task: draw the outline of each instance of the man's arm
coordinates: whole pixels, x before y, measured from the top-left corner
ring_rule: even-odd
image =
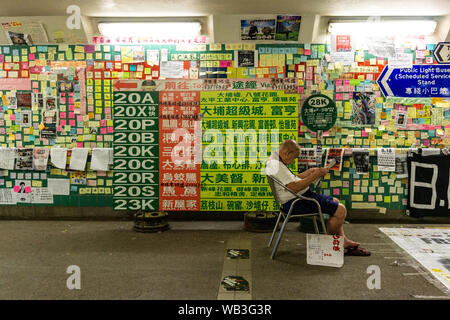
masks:
[[[329,170],[326,168],[318,168],[318,170],[316,170],[310,174],[310,175],[303,179],[298,181],[292,182],[286,185],[291,190],[296,193],[304,189],[308,188],[310,184],[311,184],[317,179],[326,175]]]
[[[296,175],[298,177],[302,179],[304,179],[311,175],[314,172],[319,168],[311,168],[309,169],[308,169],[301,173]]]

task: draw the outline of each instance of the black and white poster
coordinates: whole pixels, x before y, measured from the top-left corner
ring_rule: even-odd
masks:
[[[396,170],[395,170],[397,178],[401,179],[403,178],[407,178],[408,176],[407,156],[407,154],[396,154],[395,159],[395,164]]]
[[[367,149],[353,149],[352,154],[355,165],[356,171],[356,173],[361,174],[365,174],[369,172],[369,168],[370,164],[369,159],[369,150]]]
[[[450,187],[449,183],[450,163],[450,155],[436,155],[424,156],[413,152],[412,155],[408,157],[409,187],[408,205],[407,208],[409,210],[410,216],[419,218],[424,216],[445,217],[450,217]]]
[[[17,160],[15,165],[15,169],[18,170],[32,170],[33,168],[33,148],[25,148],[21,149],[17,149]]]
[[[303,172],[313,167],[317,167],[316,153],[316,149],[314,148],[302,148],[301,147],[300,152],[298,159],[298,172]]]
[[[235,61],[236,59],[235,64],[239,67],[256,67],[258,66],[257,57],[257,51],[245,50],[238,50],[240,51],[235,51]]]

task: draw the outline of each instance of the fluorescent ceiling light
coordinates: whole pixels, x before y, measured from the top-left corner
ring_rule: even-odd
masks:
[[[201,35],[201,26],[200,22],[102,22],[97,25],[102,36],[113,38],[114,37],[142,37],[165,38],[193,38]]]
[[[333,34],[341,34],[339,35],[352,34],[364,36],[428,36],[434,33],[437,24],[436,21],[428,20],[409,20],[387,21],[380,20],[382,21],[371,21],[339,22],[331,22],[329,25],[329,31]]]

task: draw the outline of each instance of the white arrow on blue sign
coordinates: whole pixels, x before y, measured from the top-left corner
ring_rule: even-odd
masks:
[[[390,68],[387,64],[377,80],[377,82],[382,92],[385,97],[412,97],[431,98],[435,97],[448,98],[450,97],[450,65],[438,65],[415,65],[411,68]]]
[[[433,54],[437,62],[442,64],[449,63],[450,63],[450,42],[442,42],[438,43],[434,51],[433,50]]]

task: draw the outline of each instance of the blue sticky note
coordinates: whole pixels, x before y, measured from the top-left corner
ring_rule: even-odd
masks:
[[[259,54],[264,54],[266,51],[264,47],[259,47],[258,50]]]
[[[29,135],[29,141],[31,142],[35,141],[35,136],[33,135]]]
[[[10,52],[10,48],[8,47],[3,47],[3,53],[5,54],[9,54]]]
[[[130,70],[131,72],[135,72],[137,70],[137,66],[135,65],[130,65]]]
[[[14,56],[18,56],[19,54],[19,50],[17,49],[13,49],[12,55]]]
[[[307,62],[307,56],[302,55],[301,58],[301,62]]]
[[[37,46],[37,52],[46,52],[48,51],[48,47],[46,46]]]
[[[279,48],[272,48],[272,54],[278,54],[279,52]]]
[[[426,45],[427,49],[428,50],[433,51],[435,47],[435,44],[428,44]]]
[[[71,185],[70,191],[73,192],[77,192],[78,190],[78,186],[74,185]]]

